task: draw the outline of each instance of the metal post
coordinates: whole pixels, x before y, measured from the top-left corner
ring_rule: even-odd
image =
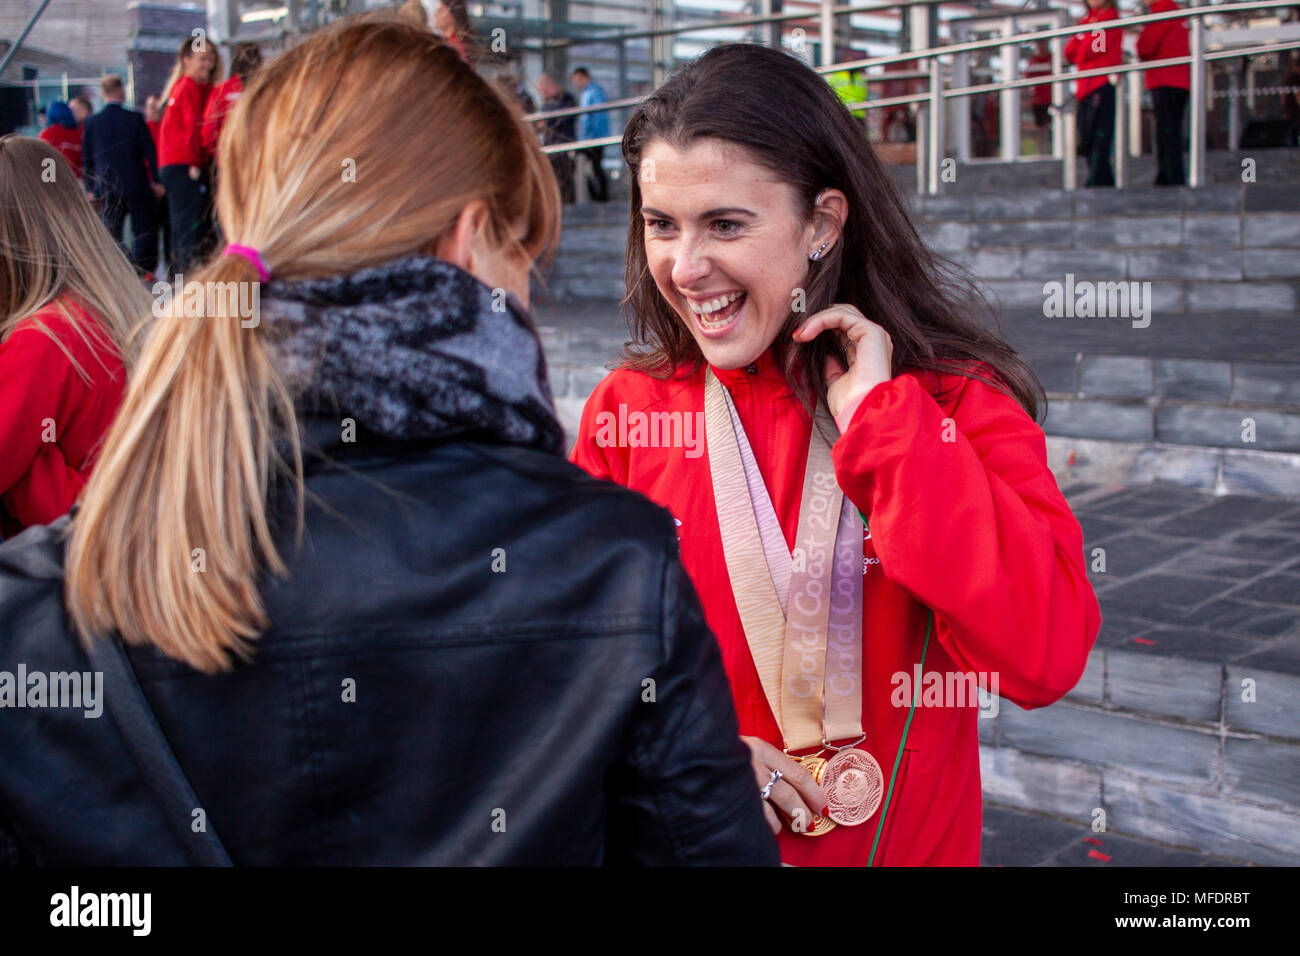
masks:
[[[1077,100],[1068,110],[1064,110],[1058,115],[1058,120],[1062,125],[1063,153],[1063,179],[1062,186],[1065,191],[1075,191],[1077,187]]]
[[[1062,109],[1069,94],[1067,81],[1058,81],[1051,85],[1052,102],[1051,106],[1053,155],[1058,158],[1065,156],[1065,123],[1072,117]],[[1055,37],[1048,42],[1052,58],[1052,72],[1059,75],[1064,72],[1063,38]]]
[[[938,195],[940,187],[940,166],[944,155],[943,134],[944,99],[943,94],[944,88],[941,62],[938,56],[932,56],[930,60],[930,100],[928,106],[928,194]]]
[[[1241,115],[1240,108],[1241,90],[1239,64],[1229,64],[1228,83],[1228,148],[1235,150],[1240,142],[1241,134]]]
[[[1128,102],[1128,111],[1129,156],[1138,157],[1142,156],[1142,105],[1143,73],[1139,71],[1121,74],[1127,84]]]
[[[924,104],[919,103],[916,118],[916,158],[915,162],[916,170],[916,187],[918,195],[923,195],[927,193],[928,173],[928,137],[927,132],[928,124],[927,109]]]
[[[821,0],[820,13],[820,43],[821,49],[820,66],[828,66],[835,63],[835,18],[833,12],[836,0]]]
[[[1116,90],[1115,100],[1116,104],[1114,138],[1114,170],[1115,188],[1120,189],[1124,188],[1126,184],[1127,158],[1127,134],[1128,128],[1126,120],[1127,98],[1123,90]]]
[[[1000,156],[1005,161],[1016,161],[1020,155],[1020,125],[1019,88],[1003,89],[999,94],[1000,141]],[[1019,76],[1019,44],[1009,43],[999,48],[1001,64],[1001,81],[1014,82]],[[1017,28],[1013,19],[1009,18],[1003,23],[1006,35],[1014,35]]]
[[[1191,16],[1190,21],[1190,55],[1192,59],[1190,66],[1189,136],[1190,140],[1188,179],[1188,185],[1195,188],[1203,185],[1205,157],[1205,70],[1203,21],[1201,16]]]

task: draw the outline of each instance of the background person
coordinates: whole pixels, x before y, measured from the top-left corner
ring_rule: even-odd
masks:
[[[543,145],[554,145],[574,142],[576,135],[576,116],[569,115],[538,120],[537,126]],[[537,88],[542,97],[541,112],[573,108],[578,105],[572,94],[565,90],[553,76],[543,73],[538,77]],[[558,182],[563,204],[575,203],[574,158],[571,150],[547,154]]]
[[[1186,185],[1183,155],[1183,121],[1190,89],[1190,65],[1182,64],[1144,70],[1145,86],[1151,93],[1155,116],[1155,148],[1157,163],[1156,185]],[[1190,51],[1188,27],[1184,19],[1170,19],[1145,24],[1137,40],[1138,59],[1146,61],[1188,56]],[[1172,0],[1152,0],[1146,12],[1159,13],[1182,9]]]
[[[219,80],[219,63],[213,46],[200,38],[186,40],[181,46],[171,79],[162,96],[165,105],[159,131],[159,176],[167,194],[171,229],[172,257],[169,267],[172,274],[182,274],[203,256],[209,233],[210,178],[205,167],[206,160],[202,139],[203,116],[212,81]]]
[[[46,124],[39,134],[39,138],[53,147],[64,157],[77,179],[82,176],[83,162],[83,150],[82,133],[69,105],[61,101],[53,101],[46,109]]]
[[[106,105],[100,113],[87,119],[83,131],[84,174],[87,187],[95,197],[101,217],[115,241],[122,243],[125,217],[130,216],[133,238],[131,261],[142,275],[153,272],[157,264],[156,204],[164,189],[157,183],[157,159],[153,140],[143,115],[124,107],[125,90],[121,76],[111,74],[102,79],[101,90]]]
[[[606,202],[609,198],[609,186],[603,166],[603,146],[595,146],[578,151],[580,155],[585,156],[591,168],[588,178],[588,192],[595,202]],[[573,70],[572,82],[579,95],[577,105],[583,107],[596,105],[607,101],[607,97],[602,87],[591,79],[589,71],[583,66]],[[596,139],[609,136],[609,118],[606,112],[578,114],[577,133],[578,140]]]
[[[998,693],[1026,708],[1048,705],[1078,682],[1101,623],[1084,564],[1082,532],[1047,465],[1044,434],[1035,421],[1043,391],[1027,364],[984,326],[990,309],[966,275],[935,259],[922,242],[891,179],[859,126],[821,75],[790,54],[752,44],[723,44],[676,72],[635,110],[622,139],[632,192],[626,277],[633,337],[621,366],[598,384],[585,408],[571,460],[670,509],[679,527],[681,553],[722,651],[757,788],[769,785],[769,822],[780,834],[783,861],[798,865],[979,865],[982,809],[975,699],[910,710],[895,675],[981,673],[999,680]],[[684,446],[615,440],[600,423],[647,413],[705,417],[707,455],[691,458]]]
[[[154,208],[155,220],[162,238],[162,262],[169,265],[171,261],[171,229],[167,198],[159,177],[155,177],[151,188],[156,198]],[[159,144],[160,130],[163,111],[161,97],[154,95],[146,98],[144,114],[156,151]],[[154,261],[157,262],[157,251],[154,250]]]
[[[148,314],[150,300],[122,252],[93,211],[77,181],[64,176],[48,182],[42,177],[41,162],[59,155],[51,146],[34,139],[9,134],[0,138],[0,450],[0,537],[7,538],[30,526],[49,523],[67,512],[84,486],[121,399],[130,354],[129,335],[137,321]]]
[[[776,864],[717,652],[680,563],[669,516],[637,496],[591,479],[565,461],[540,343],[526,310],[531,260],[558,240],[559,204],[552,175],[531,133],[451,47],[406,19],[385,13],[321,28],[275,59],[236,105],[220,143],[219,218],[233,245],[192,277],[195,282],[264,283],[258,325],[173,304],[149,336],[100,463],[72,522],[32,532],[0,550],[0,669],[87,670],[84,647],[111,653],[119,633],[169,747],[205,811],[205,833],[170,824],[111,720],[88,720],[72,707],[10,710],[0,726],[0,812],[38,864],[175,863],[212,858],[214,839],[235,864]],[[366,173],[352,182],[313,175],[348,158]],[[64,783],[58,802],[40,798],[52,778]],[[66,582],[52,581],[49,569],[61,567],[68,528]],[[313,117],[311,150],[302,149],[303,117]]]
[[[1089,171],[1086,186],[1115,186],[1112,162],[1115,116],[1115,88],[1108,76],[1098,75],[1076,79],[1077,118],[1080,152],[1087,157]],[[1077,24],[1091,28],[1070,37],[1064,49],[1065,59],[1075,64],[1080,71],[1122,64],[1122,32],[1119,28],[1101,29],[1098,24],[1118,19],[1115,0],[1086,0],[1088,11]]]
[[[262,62],[260,48],[254,44],[239,44],[232,50],[230,75],[227,79],[215,85],[205,105],[202,133],[202,142],[206,158],[216,158],[219,137],[227,115],[244,91]]]

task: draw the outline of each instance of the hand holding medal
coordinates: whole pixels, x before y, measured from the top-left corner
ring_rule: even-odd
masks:
[[[750,748],[752,763],[760,790],[767,789],[764,807],[766,816],[774,834],[780,832],[783,819],[793,830],[800,826],[810,831],[822,817],[828,802],[826,796],[808,769],[797,760],[788,756],[762,738],[741,736],[741,740]],[[781,775],[773,780],[776,771]]]

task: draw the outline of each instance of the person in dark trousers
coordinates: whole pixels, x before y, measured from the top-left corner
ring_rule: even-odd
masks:
[[[162,262],[169,265],[172,260],[171,231],[169,209],[166,195],[159,179],[155,178],[158,188],[153,190],[155,197],[154,215],[162,240]],[[147,125],[156,150],[160,141],[160,131],[163,112],[161,97],[149,95],[146,99],[144,113]]]
[[[551,145],[574,142],[576,135],[576,117],[571,115],[538,121],[538,128],[543,145]],[[574,158],[571,151],[548,154],[559,185],[563,204],[575,203]],[[543,98],[542,112],[573,108],[577,106],[576,99],[548,74],[542,74],[537,81],[537,87]]]
[[[153,271],[157,264],[157,244],[155,206],[164,189],[157,183],[157,158],[154,144],[144,117],[140,113],[124,108],[125,86],[120,76],[111,73],[101,82],[101,92],[106,103],[104,109],[86,120],[83,133],[83,167],[86,186],[97,201],[100,215],[115,241],[122,243],[125,218],[130,216],[133,240],[129,255],[133,265],[142,275]]]
[[[1190,89],[1190,66],[1184,64],[1158,67],[1144,71],[1145,86],[1151,93],[1155,115],[1155,148],[1157,163],[1156,185],[1184,185],[1186,181],[1183,157],[1182,127]],[[1186,22],[1180,18],[1149,23],[1143,28],[1137,40],[1137,54],[1142,61],[1159,60],[1189,55],[1189,32]],[[1181,9],[1173,0],[1152,0],[1148,13],[1159,13]]]
[[[587,158],[591,166],[591,172],[588,178],[588,187],[592,200],[605,203],[609,198],[609,188],[602,162],[603,146],[595,146],[578,151]],[[592,79],[588,70],[580,66],[572,73],[572,82],[579,95],[578,105],[584,107],[606,102],[607,97],[602,87]],[[583,140],[603,138],[610,135],[608,114],[603,112],[581,114],[577,117],[578,139]]]
[[[181,274],[202,256],[208,232],[210,188],[201,136],[204,111],[218,62],[212,44],[196,39],[185,43],[179,53],[173,80],[164,94],[165,109],[161,123],[158,161],[161,181],[167,191],[172,235],[172,274]]]
[[[1089,170],[1086,186],[1115,186],[1115,181],[1111,157],[1114,138],[1115,110],[1115,89],[1107,75],[1080,78],[1076,81],[1077,115],[1080,153],[1087,157]],[[1104,30],[1095,24],[1119,19],[1114,0],[1087,0],[1089,10],[1078,24],[1089,28],[1071,37],[1065,48],[1065,57],[1081,71],[1119,65],[1122,61],[1122,30],[1113,28]]]

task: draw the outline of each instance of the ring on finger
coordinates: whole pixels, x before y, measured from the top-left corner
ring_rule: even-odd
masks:
[[[778,769],[772,769],[769,781],[760,791],[760,795],[763,800],[769,799],[773,786],[785,775]]]

